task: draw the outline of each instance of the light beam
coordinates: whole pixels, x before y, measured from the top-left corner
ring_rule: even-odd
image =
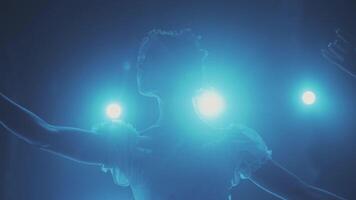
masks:
[[[194,100],[195,107],[199,115],[203,116],[202,117],[211,119],[220,116],[224,110],[225,108],[225,102],[221,95],[214,90],[203,90]]]
[[[122,114],[122,107],[117,103],[113,103],[109,104],[106,108],[106,113],[107,117],[108,117],[113,120],[115,120],[120,118]]]
[[[316,96],[314,92],[312,91],[305,91],[302,96],[302,100],[305,105],[310,105],[314,104],[316,100]]]

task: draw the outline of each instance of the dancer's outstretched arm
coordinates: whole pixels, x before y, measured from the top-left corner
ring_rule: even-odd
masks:
[[[49,124],[31,112],[12,101],[4,95],[0,93],[0,124],[7,130],[28,143],[39,147],[43,149],[60,155],[73,160],[90,164],[106,164],[108,157],[115,149],[115,145],[113,141],[115,136],[108,134],[98,134],[88,131],[74,128],[54,126]]]
[[[343,198],[329,192],[307,184],[299,179],[299,178],[292,174],[272,160],[270,160],[265,164],[250,177],[250,180],[263,189],[282,199],[293,200],[347,200]]]

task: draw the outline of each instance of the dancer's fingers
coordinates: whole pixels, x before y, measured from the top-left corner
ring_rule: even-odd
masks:
[[[340,61],[344,61],[345,59],[343,55],[336,47],[334,43],[332,43],[328,45],[328,50],[330,54],[338,60]]]
[[[356,42],[350,34],[346,32],[341,30],[342,29],[338,29],[336,30],[337,38],[341,40],[346,44],[350,46],[355,46]]]
[[[323,49],[322,52],[323,57],[331,63],[333,64],[340,65],[342,61],[340,60],[333,54],[328,50],[327,49]]]
[[[345,43],[341,40],[340,39],[336,39],[333,43],[333,45],[336,51],[340,52],[341,54],[345,54],[349,53],[350,49],[350,47]]]

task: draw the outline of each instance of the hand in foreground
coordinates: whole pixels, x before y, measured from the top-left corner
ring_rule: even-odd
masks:
[[[328,48],[322,49],[322,55],[330,62],[335,65],[340,69],[355,78],[356,78],[356,38],[354,38],[349,34],[339,29],[337,30],[336,31],[336,37],[334,41],[329,43],[327,47]]]

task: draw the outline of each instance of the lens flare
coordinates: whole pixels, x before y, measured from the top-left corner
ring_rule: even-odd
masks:
[[[303,93],[302,98],[303,103],[307,105],[311,105],[315,103],[316,99],[316,96],[314,92],[310,91],[307,91]]]
[[[194,100],[195,107],[197,111],[202,117],[209,118],[215,118],[219,116],[224,110],[225,108],[225,104],[224,100],[221,95],[219,95],[216,91],[212,90],[203,90]]]
[[[119,119],[121,117],[122,111],[122,107],[117,103],[112,103],[108,105],[106,109],[106,115],[111,119],[116,120],[114,119]]]

